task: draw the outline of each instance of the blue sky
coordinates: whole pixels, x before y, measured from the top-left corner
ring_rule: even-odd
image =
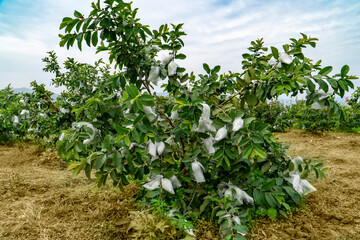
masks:
[[[292,37],[300,37],[299,31],[320,39],[316,49],[309,49],[304,52],[314,60],[323,59],[323,65],[332,65],[337,72],[345,63],[351,67],[351,74],[360,76],[360,1],[344,0],[295,0],[291,1],[277,0],[180,0],[159,0],[155,1],[143,0],[134,0],[134,6],[139,8],[138,16],[147,24],[154,28],[163,23],[184,23],[184,30],[188,35],[184,38],[185,44],[184,53],[189,57],[182,64],[189,70],[201,74],[203,61],[213,65],[221,65],[223,71],[241,71],[241,54],[245,52],[251,41],[263,37],[266,45],[280,47]],[[69,51],[58,46],[59,25],[63,17],[72,15],[75,9],[85,13],[89,12],[92,0],[0,0],[0,89],[11,83],[13,87],[28,87],[31,81],[36,80],[41,83],[46,83],[52,91],[59,92],[59,90],[49,86],[52,75],[42,72],[43,64],[41,60],[45,55],[47,51],[54,50],[58,53],[60,62],[64,61],[67,56],[73,57],[80,61],[92,63],[97,59],[106,55],[95,55],[94,49],[86,48],[81,52],[74,48]],[[360,85],[358,80],[355,85]]]

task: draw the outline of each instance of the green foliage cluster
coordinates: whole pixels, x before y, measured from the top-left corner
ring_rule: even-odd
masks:
[[[291,128],[300,129],[312,132],[337,131],[356,131],[360,126],[360,110],[356,105],[344,106],[343,109],[348,117],[347,121],[340,121],[340,118],[330,113],[328,109],[313,109],[311,106],[307,105],[305,100],[300,100],[295,103],[290,105],[284,105],[278,101],[274,101],[257,105],[252,113],[256,117],[271,125],[274,131],[284,131]]]
[[[346,112],[334,99],[334,95],[343,96],[353,85],[352,80],[357,78],[348,74],[349,68],[346,64],[339,74],[331,75],[332,67],[321,67],[321,61],[314,63],[302,53],[302,49],[308,46],[315,47],[317,39],[304,34],[298,39],[291,38],[290,43],[282,46],[283,50],[265,47],[262,39],[252,41],[247,53],[242,55],[241,72],[220,73],[221,67],[203,64],[204,73],[196,76],[179,65],[186,56],[180,51],[184,47],[182,25],[165,24],[154,30],[140,22],[136,15],[138,10],[121,0],[92,3],[92,10],[87,17],[76,10],[73,17],[65,17],[59,27],[66,32],[61,36],[60,46],[72,47],[76,43],[81,51],[83,42],[109,54],[109,62],[115,64],[117,71],[111,72],[109,66],[100,61],[92,65],[79,63],[69,58],[61,69],[54,51],[42,60],[46,63],[45,71],[54,73],[53,85],[66,88],[54,104],[50,100],[49,93],[34,85],[35,95],[29,97],[30,114],[46,111],[49,121],[39,127],[38,137],[48,137],[76,175],[83,171],[90,178],[94,170],[99,187],[111,180],[114,186],[121,188],[133,181],[140,181],[144,187],[139,196],[143,205],[161,212],[169,211],[189,235],[193,235],[192,222],[204,216],[216,221],[222,239],[243,239],[248,230],[247,224],[255,215],[264,213],[273,219],[280,215],[286,216],[293,206],[298,205],[306,194],[314,190],[306,179],[311,175],[323,177],[322,165],[289,156],[282,145],[276,142],[272,134],[273,127],[253,115],[254,108],[283,94],[294,96],[300,93],[308,93],[307,105],[316,104],[327,108],[341,120],[347,118]],[[0,103],[6,106],[6,120],[0,124],[10,136],[32,124],[38,124],[37,120],[32,117],[29,123],[21,121],[18,127],[9,119],[23,109],[10,89],[5,89],[0,99],[14,98],[14,107],[3,99]],[[167,82],[160,86],[167,96],[157,96],[153,89],[162,79]],[[36,107],[35,102],[42,102],[41,108]],[[21,137],[30,132],[23,130]],[[161,53],[166,54],[159,59]]]
[[[33,91],[30,93],[14,93],[10,85],[3,90],[0,90],[0,142],[2,144],[22,139],[40,139],[48,141],[51,141],[50,138],[54,138],[58,132],[58,128],[61,128],[57,113],[57,108],[52,101],[51,96],[53,94],[45,89],[45,84],[38,84],[34,80],[31,85]]]
[[[283,104],[278,101],[272,101],[270,102],[260,103],[256,106],[253,109],[251,113],[249,111],[249,115],[251,115],[263,121],[268,124],[272,127],[271,131],[283,131],[292,127],[293,125],[294,117],[291,117],[289,113],[288,114],[288,109],[286,105]]]
[[[348,104],[353,107],[357,109],[359,109],[360,107],[360,87],[357,87],[357,88],[354,92],[351,98],[349,99]]]
[[[134,239],[140,239],[163,240],[171,240],[180,239],[179,235],[176,228],[172,225],[170,221],[159,216],[154,215],[149,213],[139,212],[130,212],[130,218],[131,220],[128,226],[128,231],[133,232],[131,236]]]

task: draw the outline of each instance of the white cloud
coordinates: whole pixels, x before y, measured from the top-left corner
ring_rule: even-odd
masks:
[[[41,52],[46,52],[46,44],[40,40],[35,38],[30,38],[24,39],[18,38],[11,36],[0,36],[0,52],[1,52],[8,55],[14,54],[15,55],[24,55],[41,56]]]
[[[221,65],[223,70],[241,71],[241,54],[245,52],[251,41],[263,37],[267,46],[281,47],[291,37],[300,37],[299,32],[305,33],[320,39],[317,49],[305,49],[305,53],[314,59],[323,59],[323,65],[333,65],[337,71],[342,65],[347,64],[351,67],[351,73],[360,75],[360,44],[360,22],[357,11],[360,7],[360,3],[342,0],[334,1],[262,1],[258,0],[230,1],[200,0],[196,1],[184,0],[180,1],[170,0],[151,1],[147,0],[137,0],[132,4],[139,9],[138,16],[153,28],[157,28],[163,23],[185,23],[184,30],[188,35],[184,37],[185,45],[183,52],[189,57],[180,64],[197,73],[202,73],[202,63],[206,62],[212,65]],[[58,28],[63,17],[72,15],[75,9],[86,14],[90,11],[90,1],[86,0],[36,0],[32,1],[18,0],[5,0],[0,8],[6,7],[9,12],[0,11],[0,61],[1,65],[0,76],[0,89],[12,82],[15,87],[28,86],[31,81],[36,79],[45,83],[50,83],[51,75],[42,72],[43,64],[40,59],[45,56],[47,51],[54,50],[58,53],[60,62],[64,61],[68,55],[77,60],[93,63],[99,56],[94,54],[94,49],[85,47],[82,53],[75,48],[69,51],[58,46],[59,39],[57,35],[61,32]],[[13,15],[12,11],[22,12],[20,16]],[[24,5],[12,3],[16,1],[24,1]],[[106,60],[106,53],[100,56]]]

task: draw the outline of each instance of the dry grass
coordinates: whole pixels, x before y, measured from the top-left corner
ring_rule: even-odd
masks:
[[[360,176],[359,172],[360,166],[360,135],[344,133],[331,133],[320,135],[316,135],[299,131],[291,131],[293,132],[277,134],[278,139],[285,144],[290,144],[290,153],[294,156],[298,155],[308,158],[322,159],[329,170],[327,173],[327,178],[323,180],[318,180],[314,182],[317,192],[311,194],[306,198],[307,205],[289,218],[274,222],[264,219],[253,229],[253,239],[268,239],[272,240],[283,239],[343,240],[345,239],[360,240]]]
[[[71,172],[66,171],[63,162],[52,151],[42,151],[36,147],[27,144],[15,146],[0,146],[0,239],[153,239],[181,239],[180,234],[168,221],[137,209],[135,205],[135,197],[139,189],[136,184],[132,184],[125,188],[124,192],[110,187],[98,189],[93,182],[81,176],[74,179]],[[314,182],[315,187],[319,190],[307,198],[307,206],[287,219],[272,222],[262,218],[253,230],[251,237],[255,239],[306,239],[359,240],[360,236],[360,139],[359,135],[339,133],[327,134],[321,136],[295,131],[276,135],[283,143],[290,144],[290,151],[292,155],[300,155],[304,157],[322,159],[329,168],[327,179]],[[198,239],[208,240],[216,238],[216,231],[213,225],[205,221],[201,221],[196,227]]]
[[[127,228],[122,226],[121,222],[130,216],[129,212],[136,209],[134,202],[139,187],[135,184],[128,185],[124,192],[110,187],[97,189],[94,183],[83,177],[72,178],[71,173],[63,170],[64,166],[54,153],[48,151],[40,153],[35,146],[22,146],[14,147],[0,147],[0,238],[7,239],[127,239]]]
[[[138,191],[138,186],[134,183],[126,187],[123,192],[110,186],[98,189],[95,183],[82,176],[73,179],[71,172],[66,171],[66,166],[57,156],[54,152],[48,150],[44,151],[34,146],[26,144],[20,144],[16,146],[0,146],[0,239],[102,239],[180,239],[181,235],[177,230],[168,220],[137,209],[135,205],[135,197]],[[204,230],[199,231],[200,239],[216,239]]]

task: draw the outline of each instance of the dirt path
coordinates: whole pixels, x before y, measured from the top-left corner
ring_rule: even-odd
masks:
[[[289,151],[292,156],[300,155],[306,158],[318,159],[322,160],[329,169],[326,174],[328,179],[314,181],[313,184],[317,188],[317,192],[310,194],[307,199],[307,206],[289,218],[276,222],[272,222],[268,220],[263,221],[257,225],[253,235],[254,239],[313,239],[350,240],[360,239],[360,135],[341,133],[331,133],[323,135],[315,135],[298,131],[291,131],[293,132],[276,134],[277,137],[282,143],[291,145]]]

